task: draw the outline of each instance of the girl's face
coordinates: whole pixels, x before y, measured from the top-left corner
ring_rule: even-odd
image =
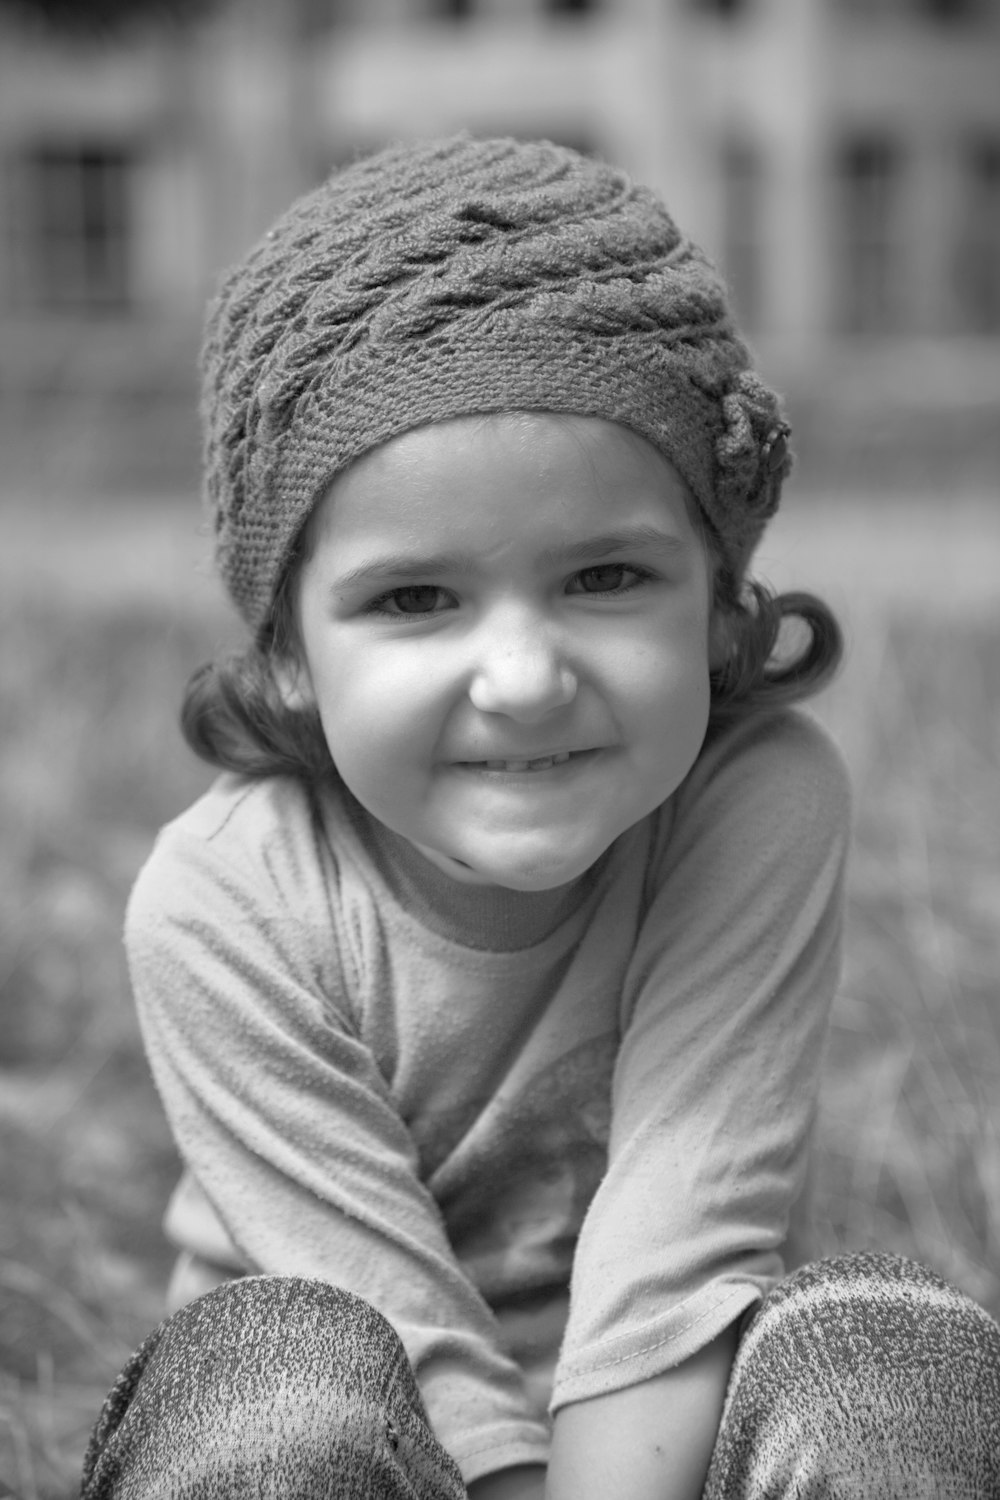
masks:
[[[708,724],[711,569],[683,484],[674,467],[643,439],[603,419],[517,414],[453,419],[406,433],[369,452],[336,479],[310,522],[310,550],[299,577],[297,606],[304,661],[291,694],[315,699],[333,760],[347,787],[367,810],[455,878],[527,891],[554,888],[584,873],[621,833],[662,803],[684,779],[699,751]]]

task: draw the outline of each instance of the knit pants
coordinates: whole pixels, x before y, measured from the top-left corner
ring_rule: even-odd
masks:
[[[407,1358],[390,1324],[364,1301],[323,1282],[284,1277],[252,1277],[227,1283],[178,1311],[153,1332],[129,1362],[105,1403],[85,1461],[82,1500],[321,1500],[461,1500],[466,1495],[457,1467],[431,1434]],[[916,1264],[879,1254],[822,1261],[791,1275],[764,1300],[743,1331],[705,1492],[706,1500],[994,1500],[1000,1497],[1000,1329],[977,1305]]]

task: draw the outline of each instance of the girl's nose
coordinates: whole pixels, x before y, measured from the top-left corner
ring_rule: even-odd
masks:
[[[483,713],[503,714],[526,724],[540,721],[554,710],[571,702],[577,691],[577,675],[556,645],[536,623],[526,621],[513,628],[486,628],[483,647],[469,690],[470,700]]]

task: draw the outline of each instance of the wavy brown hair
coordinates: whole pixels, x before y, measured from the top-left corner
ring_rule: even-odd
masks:
[[[739,585],[721,569],[715,579],[715,607],[728,621],[728,649],[724,662],[710,673],[711,694],[710,727],[719,727],[747,714],[794,704],[821,690],[835,675],[843,655],[843,637],[837,618],[823,600],[806,591],[775,593],[755,579]],[[788,634],[799,637],[800,643],[789,648],[783,639]]]

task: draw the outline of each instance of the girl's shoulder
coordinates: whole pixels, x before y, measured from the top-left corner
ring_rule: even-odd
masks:
[[[765,789],[780,784],[787,775],[817,791],[821,786],[838,795],[849,791],[849,777],[842,753],[828,730],[808,711],[794,707],[754,713],[709,735],[689,779],[695,785],[716,780],[723,775],[742,780],[749,791],[751,783]]]
[[[244,854],[293,838],[312,825],[314,815],[313,798],[304,784],[289,776],[250,777],[224,771],[197,800],[161,829],[156,842],[158,848],[200,843],[213,846],[222,853],[239,851]]]
[[[131,906],[147,901],[187,905],[205,899],[205,892],[224,891],[244,905],[304,901],[328,884],[330,856],[322,834],[322,821],[314,794],[294,777],[279,776],[252,778],[225,772],[189,807],[161,829],[133,890]]]
[[[703,839],[714,831],[733,846],[751,851],[782,845],[792,850],[806,842],[818,846],[846,838],[851,822],[851,792],[849,775],[842,753],[827,730],[811,715],[795,708],[756,713],[709,735],[692,770],[661,814],[655,840],[656,856],[670,858],[682,844]]]

